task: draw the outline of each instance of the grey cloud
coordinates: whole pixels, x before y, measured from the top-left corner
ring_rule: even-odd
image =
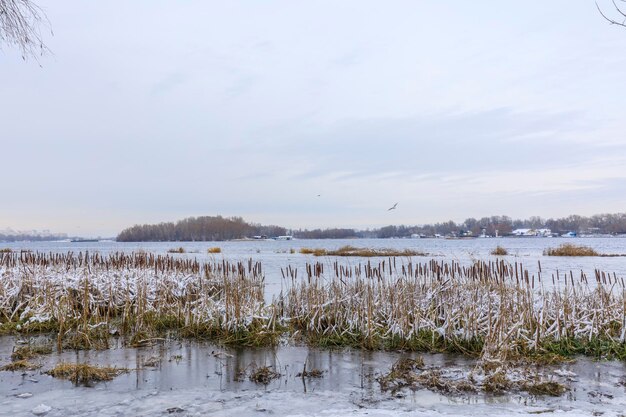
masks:
[[[310,161],[314,166],[299,174],[300,178],[323,176],[336,171],[343,178],[386,174],[443,176],[453,174],[510,168],[516,166],[532,169],[585,160],[594,154],[600,155],[609,151],[588,143],[572,142],[570,136],[581,130],[590,130],[582,114],[575,113],[558,113],[554,114],[520,113],[504,108],[489,111],[418,117],[410,119],[344,121],[324,128],[306,132],[291,132],[282,136],[282,141],[262,144],[272,151],[297,159]],[[510,139],[516,139],[513,145]]]

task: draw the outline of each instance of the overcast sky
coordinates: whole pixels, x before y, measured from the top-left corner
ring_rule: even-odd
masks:
[[[535,0],[520,2],[315,0],[251,1],[61,1],[41,0],[55,35],[44,37],[54,54],[24,62],[16,49],[0,50],[0,228],[45,229],[73,234],[112,236],[129,225],[174,220],[197,215],[239,215],[251,221],[297,227],[375,227],[390,224],[417,224],[501,214],[524,218],[534,215],[545,217],[626,211],[626,30],[603,21],[593,0]],[[386,210],[397,201],[397,211]]]

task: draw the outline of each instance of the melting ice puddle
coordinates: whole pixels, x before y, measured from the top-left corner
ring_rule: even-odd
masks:
[[[169,342],[159,346],[138,349],[122,348],[100,351],[66,352],[41,357],[42,370],[22,372],[0,372],[0,416],[34,416],[33,411],[41,404],[51,407],[46,416],[260,416],[459,416],[468,414],[490,416],[511,415],[616,416],[626,412],[626,391],[620,383],[626,375],[626,366],[621,362],[595,362],[585,358],[561,367],[564,373],[573,372],[575,376],[571,392],[559,398],[534,397],[523,394],[496,396],[480,394],[446,396],[426,390],[404,391],[398,397],[381,391],[375,377],[386,372],[402,354],[397,353],[323,350],[301,347],[281,347],[274,349],[227,349],[196,342]],[[134,370],[106,383],[99,383],[92,387],[74,387],[71,382],[55,379],[42,373],[60,361],[81,362],[130,368]],[[269,366],[283,375],[266,386],[256,384],[241,376],[241,371],[249,371],[254,366]],[[472,362],[465,358],[447,355],[424,355],[426,364],[460,368],[472,366]],[[3,336],[0,340],[0,365],[9,362],[15,339]],[[308,370],[317,369],[324,371],[322,379],[304,379],[296,376],[301,371],[306,360]],[[156,358],[155,367],[142,367],[145,362]],[[227,354],[214,356],[213,351],[222,351]]]

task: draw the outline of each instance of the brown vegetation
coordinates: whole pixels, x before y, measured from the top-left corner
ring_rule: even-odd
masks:
[[[273,370],[268,366],[264,366],[262,367],[258,367],[254,369],[251,373],[249,377],[250,381],[266,385],[270,383],[273,380],[278,378],[282,376],[281,374]]]
[[[391,257],[377,261],[343,265],[335,259],[329,269],[327,263],[307,263],[303,276],[293,267],[282,270],[285,290],[280,298],[269,304],[265,302],[264,277],[260,263],[251,261],[235,263],[224,261],[202,264],[195,260],[149,254],[71,254],[5,253],[0,255],[3,278],[0,282],[0,333],[52,332],[57,335],[57,349],[106,349],[111,334],[120,335],[126,345],[145,346],[169,336],[209,339],[226,344],[249,346],[274,345],[282,337],[290,337],[313,345],[440,352],[457,352],[472,356],[502,360],[525,358],[544,358],[548,361],[578,354],[625,359],[623,313],[626,294],[623,279],[596,269],[591,284],[584,273],[552,276],[549,286],[543,286],[547,276],[531,274],[518,263],[510,264],[503,259],[466,265],[454,261],[432,260],[425,262]]]
[[[29,370],[33,370],[37,369],[42,366],[38,364],[34,364],[26,360],[18,360],[10,363],[1,367],[0,366],[0,371],[10,371]]]
[[[21,346],[14,348],[10,358],[14,361],[21,360],[26,360],[31,359],[39,355],[52,353],[52,347],[48,345],[27,345]]]
[[[222,251],[220,247],[212,247],[207,250],[207,253],[211,254],[215,254],[223,252]]]
[[[121,335],[128,344],[140,346],[173,332],[182,337],[207,338],[225,343],[244,345],[266,345],[275,343],[283,329],[275,319],[276,311],[275,306],[265,306],[263,276],[260,264],[252,261],[236,263],[223,261],[201,264],[196,260],[142,253],[128,254],[117,253],[106,256],[98,254],[12,254],[0,254],[0,265],[5,268],[5,274],[0,282],[0,333],[52,332],[57,333],[57,349],[107,349],[111,335]]]
[[[537,382],[528,382],[523,384],[523,390],[533,395],[538,395],[559,396],[563,394],[569,390],[564,384],[554,381],[539,381]]]
[[[128,372],[128,369],[111,367],[103,367],[86,364],[60,363],[46,373],[56,378],[69,380],[77,385],[81,384],[85,385],[89,385],[95,382],[105,381],[109,381],[121,374]]]
[[[592,248],[585,246],[566,243],[567,244],[563,244],[556,248],[549,248],[543,251],[545,256],[600,256],[600,254]]]
[[[296,377],[305,378],[322,378],[323,376],[323,371],[319,369],[315,368],[307,372],[307,370],[306,369],[296,374]]]
[[[403,358],[394,363],[389,372],[378,377],[377,381],[382,391],[389,391],[393,394],[404,388],[415,390],[421,388],[443,393],[466,392],[476,392],[480,391],[493,394],[503,394],[508,392],[523,391],[533,395],[542,395],[559,396],[569,390],[566,385],[558,381],[539,376],[529,369],[507,366],[502,363],[495,367],[485,366],[481,362],[470,372],[465,374],[453,371],[451,372],[442,367],[425,367],[420,358],[416,361],[411,359]],[[475,378],[479,373],[483,378]]]
[[[353,257],[391,257],[398,256],[396,257],[411,256],[424,256],[427,254],[409,249],[402,250],[398,250],[386,248],[359,248],[348,245],[334,250],[303,248],[299,250],[301,254],[311,254],[315,256],[330,256]]]
[[[186,252],[184,248],[182,247],[177,247],[179,248],[174,248],[168,249],[167,253],[177,253],[181,254]]]
[[[494,255],[499,256],[503,256],[508,255],[508,253],[507,249],[501,246],[497,246],[494,250],[491,251],[491,254]]]

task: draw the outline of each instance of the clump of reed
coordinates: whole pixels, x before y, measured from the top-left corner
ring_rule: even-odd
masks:
[[[13,351],[10,358],[14,361],[31,359],[40,355],[44,355],[52,353],[52,346],[47,344],[43,345],[31,344],[26,345],[14,347]]]
[[[436,366],[425,366],[421,358],[414,359],[402,358],[395,362],[388,373],[381,375],[376,379],[382,391],[389,391],[393,394],[405,388],[413,390],[424,388],[437,392],[448,393],[473,392],[483,392],[493,394],[504,394],[510,392],[526,392],[532,395],[560,396],[570,389],[565,384],[554,377],[550,378],[538,374],[531,369],[508,366],[501,363],[493,368],[483,366],[479,364],[476,368],[468,373],[458,369],[448,369]]]
[[[162,358],[157,356],[152,356],[143,362],[143,366],[146,367],[157,367],[161,364],[162,360]]]
[[[24,359],[20,360],[15,360],[8,364],[0,367],[0,371],[12,371],[10,372],[29,370],[33,370],[37,369],[41,367],[41,365],[33,363],[27,360]]]
[[[16,371],[19,370],[32,370],[40,368],[41,364],[32,363],[30,360],[42,354],[46,354],[51,353],[52,350],[50,346],[38,345],[32,345],[27,345],[14,347],[11,357],[11,363],[0,368],[0,370]]]
[[[11,253],[12,251],[12,249],[10,248],[0,248],[0,253]]]
[[[171,248],[166,251],[169,253],[176,253],[181,254],[186,253],[186,251],[183,247],[179,247],[177,248]]]
[[[297,270],[289,268],[283,272],[288,289],[284,299],[284,315],[294,336],[311,344],[324,347],[347,346],[369,349],[395,349],[436,352],[457,352],[478,357],[508,360],[524,357],[548,355],[553,358],[582,354],[600,357],[626,358],[624,312],[626,289],[623,279],[596,269],[592,285],[584,272],[575,280],[573,274],[565,275],[558,273],[546,282],[541,270],[535,275],[516,263],[478,261],[468,266],[459,263],[433,260],[423,263],[398,263],[394,257],[376,264],[342,265],[335,261],[329,271],[322,263],[307,264],[305,278],[297,280]]]
[[[548,248],[542,253],[546,256],[570,256],[575,257],[582,256],[580,257],[589,256],[600,256],[600,254],[596,251],[593,248],[581,245],[576,245],[567,243],[563,244],[556,248]]]
[[[502,259],[465,265],[455,261],[433,260],[421,262],[393,257],[374,262],[345,265],[335,261],[329,265],[318,262],[306,263],[304,276],[298,279],[298,270],[290,266],[282,270],[285,288],[280,297],[270,304],[265,303],[263,271],[260,262],[229,262],[225,260],[201,263],[196,260],[145,253],[77,254],[1,253],[0,261],[0,331],[13,333],[52,332],[57,335],[57,349],[92,349],[107,348],[110,335],[121,336],[128,345],[145,346],[170,335],[206,339],[239,346],[275,345],[285,335],[318,346],[351,346],[368,349],[396,349],[437,352],[457,352],[486,359],[545,358],[550,361],[577,354],[626,359],[626,329],[624,317],[626,287],[622,278],[597,270],[593,278],[581,272],[579,277],[558,272],[547,280],[542,270],[533,275],[519,263],[509,264]]]
[[[223,252],[222,251],[220,247],[212,247],[208,249],[207,248],[207,253],[211,254],[215,254]]]
[[[508,251],[507,249],[503,247],[498,245],[495,249],[491,251],[491,255],[499,256],[503,256],[508,255]]]
[[[269,366],[262,366],[260,367],[255,367],[250,374],[249,380],[256,383],[267,385],[273,380],[281,377],[282,375],[274,370]]]
[[[299,252],[302,254],[311,254],[315,256],[325,256],[327,253],[328,252],[324,249],[319,249],[321,248],[316,249],[308,248],[301,248]]]
[[[0,330],[8,333],[51,332],[57,333],[57,349],[100,349],[108,347],[108,339],[113,335],[123,336],[129,343],[137,346],[159,337],[165,337],[172,332],[185,337],[208,338],[221,342],[246,345],[275,344],[283,330],[276,316],[276,306],[266,305],[264,299],[264,276],[259,262],[211,262],[202,264],[194,260],[144,253],[102,255],[83,253],[76,254],[6,253],[0,256]]]
[[[386,374],[382,375],[377,378],[377,382],[380,384],[381,390],[395,392],[407,386],[412,386],[418,382],[418,372],[424,369],[424,363],[423,358],[419,357],[415,359],[407,358],[401,358],[393,364],[390,371]]]
[[[328,256],[351,257],[396,257],[425,256],[426,254],[422,252],[414,251],[409,249],[399,250],[387,248],[359,248],[347,245],[334,250],[303,248],[299,249],[301,254],[311,254],[315,256]]]
[[[552,380],[545,380],[543,381],[536,381],[526,382],[522,385],[522,389],[530,394],[534,395],[555,396],[559,396],[563,394],[569,390],[565,384]]]
[[[70,380],[76,385],[90,385],[96,382],[105,381],[109,381],[122,374],[128,372],[127,368],[105,367],[87,364],[69,363],[63,363],[58,364],[52,369],[44,373],[51,375],[56,378]]]
[[[322,378],[323,376],[323,371],[319,369],[315,368],[308,371],[305,368],[303,371],[296,374],[296,377],[303,378]]]

